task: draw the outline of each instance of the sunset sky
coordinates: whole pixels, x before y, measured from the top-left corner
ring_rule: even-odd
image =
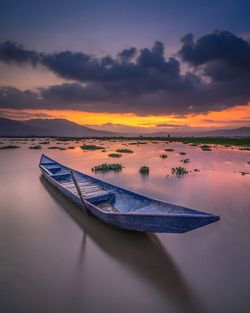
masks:
[[[138,0],[128,1],[111,0],[103,1],[86,1],[82,0],[60,1],[2,0],[1,4],[0,19],[0,117],[22,120],[33,118],[65,118],[78,123],[103,130],[148,132],[155,131],[192,131],[204,129],[235,128],[250,125],[250,24],[249,20],[250,2],[241,0],[199,1]]]

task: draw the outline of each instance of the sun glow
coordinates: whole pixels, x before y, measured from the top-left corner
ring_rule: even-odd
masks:
[[[32,118],[63,118],[82,125],[94,126],[102,126],[110,123],[132,127],[138,127],[146,129],[151,128],[163,129],[176,127],[183,128],[191,127],[198,128],[215,128],[249,126],[250,124],[250,104],[246,105],[242,105],[216,112],[210,112],[206,114],[189,114],[184,116],[166,115],[149,115],[141,116],[130,113],[102,113],[67,110],[22,110],[0,109],[0,116],[21,120]]]

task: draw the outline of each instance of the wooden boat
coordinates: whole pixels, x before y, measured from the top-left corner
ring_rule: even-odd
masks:
[[[195,210],[153,199],[100,180],[67,167],[42,154],[39,166],[45,178],[56,188],[77,205],[88,213],[113,226],[123,229],[137,231],[175,233],[183,233],[201,227],[219,220],[219,216]]]

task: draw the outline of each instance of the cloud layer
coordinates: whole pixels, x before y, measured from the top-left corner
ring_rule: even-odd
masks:
[[[130,112],[138,114],[176,114],[180,115],[219,110],[239,104],[248,104],[250,97],[250,46],[248,42],[227,31],[214,31],[195,40],[193,34],[188,34],[183,37],[180,49],[175,57],[166,58],[163,43],[156,41],[151,49],[145,48],[139,51],[135,47],[131,47],[118,53],[116,57],[106,56],[100,58],[80,52],[65,51],[47,54],[26,49],[17,43],[7,42],[0,44],[0,61],[8,64],[42,66],[65,80],[64,84],[31,90],[22,91],[17,89],[13,86],[0,88],[0,107],[23,109],[32,108],[85,110],[96,112]],[[181,64],[188,64],[188,70],[184,74],[181,70]]]

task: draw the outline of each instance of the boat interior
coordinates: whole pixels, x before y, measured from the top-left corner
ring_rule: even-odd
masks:
[[[197,214],[197,212],[191,209],[168,203],[151,199],[146,197],[106,183],[102,181],[78,172],[74,172],[80,189],[83,196],[88,202],[92,203],[96,206],[105,211],[116,212],[125,212],[145,214],[149,213],[160,214],[184,214],[182,213],[191,214]],[[70,169],[44,156],[41,161],[40,165],[42,169],[64,188],[78,197],[78,192],[73,181]],[[210,215],[203,212],[201,213],[205,215]]]

